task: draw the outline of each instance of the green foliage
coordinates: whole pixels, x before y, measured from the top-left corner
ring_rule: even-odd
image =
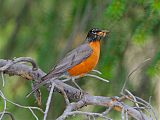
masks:
[[[127,85],[128,89],[140,97],[148,99],[152,94],[153,98],[152,101],[158,109],[159,97],[159,86],[160,82],[156,79],[160,74],[160,46],[159,48],[160,40],[160,0],[102,0],[77,0],[69,0],[65,1],[59,0],[13,0],[0,0],[0,58],[6,58],[11,59],[14,57],[26,56],[31,57],[37,61],[38,65],[42,70],[49,71],[60,58],[68,51],[83,42],[87,33],[91,28],[96,27],[103,29],[107,29],[111,31],[110,35],[106,39],[102,41],[102,44],[100,60],[96,68],[102,72],[102,77],[110,80],[110,83],[103,83],[94,79],[86,78],[81,79],[78,83],[86,90],[96,95],[114,96],[118,95],[127,76],[136,66],[147,58],[152,57],[151,61],[146,63],[140,70],[140,75],[139,71],[135,72],[132,77],[136,79],[131,79]],[[30,82],[19,78],[7,77],[6,86],[5,88],[0,87],[6,93],[7,97],[11,100],[24,105],[36,105],[33,98],[25,99],[25,95],[31,90]],[[55,119],[64,109],[64,104],[63,97],[57,94],[55,94],[53,102],[53,107],[51,107],[48,119]],[[9,111],[13,113],[18,120],[22,119],[22,117],[28,119],[33,119],[33,117],[29,111],[23,110],[11,105],[8,105]],[[44,109],[47,96],[48,95],[45,89],[42,89],[43,103],[42,109],[43,107]],[[91,107],[86,110],[97,112],[102,112],[104,108]],[[115,112],[111,112],[110,117],[118,119],[116,116],[121,116]],[[79,116],[75,118],[71,117],[70,119],[78,120],[83,117]],[[0,104],[0,111],[4,107]],[[41,114],[37,113],[40,118],[42,118]],[[1,98],[0,103],[2,103]]]
[[[122,18],[124,11],[125,13],[125,7],[126,1],[124,0],[113,0],[111,4],[106,8],[106,16],[112,20],[115,21],[115,20],[119,20],[120,18],[121,16]]]

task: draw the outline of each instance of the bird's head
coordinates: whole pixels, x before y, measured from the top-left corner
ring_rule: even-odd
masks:
[[[109,31],[105,30],[101,30],[96,28],[94,28],[89,31],[87,36],[86,39],[88,42],[92,42],[100,40],[106,36],[107,33],[108,35]]]

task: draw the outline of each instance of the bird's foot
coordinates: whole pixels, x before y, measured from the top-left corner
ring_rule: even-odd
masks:
[[[80,100],[83,96],[85,92],[86,91],[82,90],[80,86],[76,83],[74,78],[72,78],[72,81],[75,85],[80,91],[79,99],[80,97]]]

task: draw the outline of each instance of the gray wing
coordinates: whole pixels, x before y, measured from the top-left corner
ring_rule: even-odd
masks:
[[[44,80],[52,78],[56,76],[58,76],[66,72],[67,70],[80,63],[91,55],[92,51],[92,48],[87,44],[82,44],[82,45],[78,47],[70,52],[60,61],[59,62],[47,75],[42,78],[42,80]]]

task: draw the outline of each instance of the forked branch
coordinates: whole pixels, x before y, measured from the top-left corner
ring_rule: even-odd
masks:
[[[110,97],[98,96],[94,96],[84,92],[82,95],[81,91],[65,83],[60,80],[51,80],[51,82],[50,82],[45,85],[44,86],[50,91],[50,95],[52,94],[53,90],[62,93],[63,96],[65,96],[66,101],[71,100],[71,99],[74,100],[74,103],[68,103],[67,101],[66,108],[62,115],[57,118],[57,120],[63,120],[72,115],[76,115],[78,114],[86,116],[95,117],[93,118],[100,117],[106,119],[111,119],[105,116],[109,114],[110,109],[113,109],[117,111],[122,113],[122,118],[124,118],[128,119],[128,116],[130,116],[138,120],[149,120],[149,118],[142,110],[138,110],[141,108],[137,105],[138,104],[137,99],[135,100],[136,97],[129,97],[127,98],[128,95],[124,95],[120,97]],[[13,61],[9,60],[6,60],[0,59],[0,66],[0,70],[5,74],[12,75],[16,75],[20,76],[29,80],[33,80],[36,82],[34,83],[39,83],[41,81],[41,77],[45,75],[47,73],[44,73],[41,69],[33,70],[32,67],[25,64],[19,63],[13,64],[9,63]],[[95,113],[76,111],[87,105],[91,105],[102,106],[109,109],[106,113],[106,111],[102,113]],[[123,100],[126,99],[132,102],[133,102],[137,103],[135,104],[136,106],[130,106],[124,103]],[[144,109],[148,109],[150,109],[150,108],[147,104],[147,108],[144,104]],[[9,64],[11,65],[6,68],[8,69],[1,69],[1,68],[5,68],[4,67]],[[46,112],[47,111],[48,113],[48,107],[50,106],[47,106]],[[46,119],[46,115],[44,118],[44,120]],[[50,96],[49,99],[51,99]],[[49,104],[49,103],[46,104],[50,105]],[[47,113],[44,114],[47,115]],[[53,86],[54,84],[54,88]],[[51,88],[51,92],[50,90]]]

